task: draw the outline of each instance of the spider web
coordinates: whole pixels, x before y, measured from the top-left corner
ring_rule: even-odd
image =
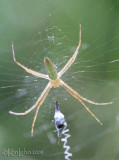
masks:
[[[52,1],[41,1],[39,8],[35,6],[40,4],[37,2],[33,5],[30,0],[30,8],[33,6],[34,14],[32,12],[32,18],[28,18],[24,8],[19,7],[19,2],[10,5],[9,10],[13,18],[9,19],[9,21],[12,33],[14,32],[14,37],[9,36],[9,43],[8,47],[2,47],[0,51],[5,53],[1,54],[0,65],[0,103],[1,115],[0,119],[1,123],[0,127],[1,131],[1,151],[5,148],[12,148],[18,150],[18,148],[39,151],[43,150],[43,155],[32,155],[34,154],[25,155],[23,159],[28,158],[37,159],[38,156],[42,159],[61,159],[65,158],[62,140],[58,139],[53,119],[56,99],[59,101],[59,107],[65,116],[68,126],[70,138],[67,139],[67,143],[70,147],[70,153],[72,153],[74,159],[100,159],[113,159],[118,157],[118,140],[114,138],[118,130],[119,118],[119,114],[117,105],[118,99],[119,58],[118,54],[119,50],[119,30],[118,32],[119,23],[118,8],[119,4],[116,0],[112,5],[111,1],[100,1],[97,3],[93,0],[85,2],[81,1],[81,5],[77,0],[73,6],[73,10],[71,0],[69,3],[69,9],[71,12],[67,9],[67,2],[60,3]],[[30,136],[32,122],[35,112],[35,110],[25,116],[19,116],[11,115],[7,112],[11,110],[15,112],[23,112],[32,106],[36,101],[49,81],[36,77],[26,72],[13,62],[10,43],[13,39],[16,54],[16,58],[20,63],[33,70],[47,74],[44,65],[44,57],[49,57],[55,65],[58,72],[59,72],[73,54],[77,46],[79,39],[79,23],[80,19],[82,24],[82,44],[77,58],[69,70],[62,76],[62,80],[64,81],[81,95],[91,100],[98,102],[108,102],[113,101],[114,105],[104,106],[93,106],[90,104],[85,103],[104,124],[101,128],[92,117],[87,112],[77,100],[76,100],[62,88],[52,89],[48,95],[39,112],[34,129],[34,136],[32,139]],[[22,9],[25,16],[22,22],[29,20],[24,24],[20,24],[16,19]],[[105,147],[109,149],[108,154],[104,153]],[[36,15],[36,19],[31,24],[31,19]],[[111,151],[108,147],[110,144],[113,146]],[[88,9],[90,4],[93,9]],[[11,11],[12,7],[14,8],[14,12]],[[16,12],[18,15],[14,16]],[[24,140],[23,144],[20,143]],[[85,7],[85,12],[83,11]]]

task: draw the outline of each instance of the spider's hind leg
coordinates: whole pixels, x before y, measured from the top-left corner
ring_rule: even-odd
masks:
[[[26,67],[17,61],[15,57],[15,54],[13,42],[12,43],[12,48],[13,58],[14,62],[25,70],[27,70],[25,71],[33,75],[41,78],[48,79],[49,81],[49,79],[48,75],[43,74],[32,70]]]
[[[80,46],[81,46],[81,24],[80,22],[80,26],[79,37],[79,42],[77,47],[74,53],[67,63],[66,64],[58,74],[59,78],[60,77],[65,73],[75,60],[78,54]]]

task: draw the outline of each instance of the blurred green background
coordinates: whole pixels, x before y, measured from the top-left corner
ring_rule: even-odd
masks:
[[[119,0],[64,0],[0,0],[0,159],[5,160],[17,159],[30,160],[36,160],[57,159],[61,160],[66,159],[64,153],[63,142],[58,138],[53,119],[56,99],[58,99],[60,108],[65,117],[71,137],[67,139],[70,147],[69,151],[73,156],[69,159],[76,160],[119,160],[119,111],[118,107],[119,99],[119,26]],[[99,106],[93,106],[87,103],[86,104],[103,123],[101,127],[92,116],[87,112],[83,106],[62,88],[52,89],[48,95],[39,112],[34,130],[34,137],[30,136],[32,122],[35,112],[35,110],[25,116],[17,116],[9,114],[9,110],[16,112],[23,112],[32,106],[38,98],[47,84],[47,80],[41,79],[33,76],[27,73],[13,62],[11,44],[13,40],[17,60],[29,68],[42,73],[46,73],[44,66],[44,57],[49,57],[54,63],[58,71],[64,66],[75,50],[79,39],[79,22],[82,22],[82,45],[80,49],[79,54],[75,62],[69,70],[61,77],[64,81],[83,96],[91,100],[98,102],[108,102],[113,101],[113,105]],[[39,154],[33,154],[15,155],[14,151],[25,151],[39,151]]]

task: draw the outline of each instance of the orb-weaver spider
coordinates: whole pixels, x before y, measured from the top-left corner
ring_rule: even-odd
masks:
[[[84,103],[83,100],[94,105],[103,105],[112,104],[112,102],[104,103],[97,103],[87,99],[83,97],[69,86],[64,82],[61,80],[61,76],[66,72],[75,60],[78,54],[79,49],[81,45],[81,24],[80,24],[79,41],[78,45],[73,55],[66,64],[61,70],[61,71],[57,73],[56,69],[55,69],[54,65],[48,57],[44,58],[44,62],[48,75],[37,72],[30,69],[29,69],[20,63],[16,60],[15,55],[13,43],[12,42],[12,46],[13,58],[14,62],[20,66],[29,73],[35,76],[49,80],[49,81],[46,87],[36,102],[31,108],[27,110],[23,113],[18,113],[10,111],[9,112],[9,113],[17,115],[25,115],[32,111],[36,106],[37,108],[33,121],[32,125],[31,134],[33,137],[33,131],[35,123],[39,109],[43,103],[50,90],[52,87],[56,88],[60,86],[61,86],[75,98],[79,101],[92,116],[102,125],[102,123],[100,121],[92,112]]]

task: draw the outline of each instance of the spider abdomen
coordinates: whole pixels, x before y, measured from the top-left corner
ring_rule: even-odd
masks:
[[[51,80],[56,80],[57,78],[57,72],[54,65],[50,59],[46,57],[45,56],[44,61],[45,67],[47,71],[48,75]]]

